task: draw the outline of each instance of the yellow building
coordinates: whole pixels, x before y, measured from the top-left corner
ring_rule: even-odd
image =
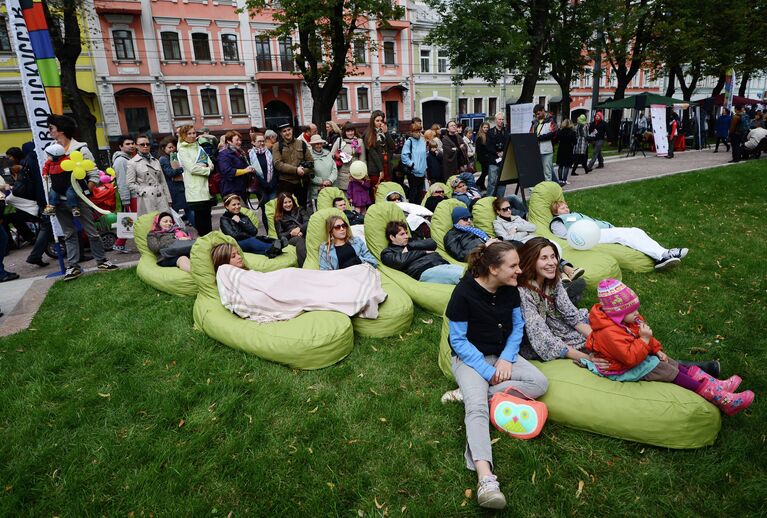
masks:
[[[14,146],[19,147],[24,143],[32,140],[32,134],[27,118],[21,88],[21,76],[12,40],[9,34],[9,21],[4,4],[0,10],[0,82],[0,154],[4,154],[7,149]],[[85,101],[91,111],[96,118],[98,144],[101,149],[108,148],[101,107],[98,99],[93,60],[88,44],[89,32],[86,18],[81,16],[83,50],[77,63],[77,81],[79,89],[84,92]],[[64,110],[67,114],[69,110],[65,98]]]

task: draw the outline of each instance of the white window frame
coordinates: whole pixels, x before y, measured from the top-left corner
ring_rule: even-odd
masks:
[[[181,32],[175,28],[165,26],[161,26],[157,31],[157,37],[159,45],[160,53],[162,57],[161,61],[169,63],[186,63],[185,51],[183,43],[183,37]],[[165,57],[162,37],[162,33],[172,33],[170,32],[176,33],[178,37],[178,45],[179,45],[181,60],[176,60],[168,59]]]
[[[221,109],[220,94],[219,87],[212,85],[200,85],[197,90],[197,96],[199,100],[200,115],[202,119],[220,118],[224,117]],[[202,90],[210,89],[216,92],[216,105],[218,109],[219,114],[214,114],[206,115],[203,108]]]
[[[442,55],[445,51],[441,49],[437,49],[437,64],[436,73],[441,74],[445,74],[450,73],[450,65],[448,57],[446,55]],[[444,71],[440,71],[441,66],[444,61]]]
[[[371,107],[370,98],[370,89],[366,86],[357,86],[355,93],[355,101],[357,104],[357,112],[370,112],[371,110],[370,105]],[[367,107],[361,107],[359,102],[360,98],[359,96],[362,90],[366,91],[365,92],[365,96]]]
[[[592,68],[588,67],[584,69],[584,75],[583,73],[584,81],[584,88],[588,88],[593,86],[593,82],[594,72]]]
[[[138,58],[138,47],[136,41],[135,31],[127,24],[112,24],[109,30],[110,44],[114,62],[121,63],[132,63],[141,62]],[[134,55],[133,59],[125,58],[118,58],[115,42],[114,33],[116,31],[126,31],[130,33],[133,47]]]
[[[458,97],[457,102],[457,111],[456,116],[464,115],[470,113],[472,113],[468,111],[468,106],[469,98],[467,97]],[[466,111],[462,113],[461,112],[461,102],[465,100],[466,107]]]
[[[432,49],[428,47],[420,47],[419,52],[419,56],[420,70],[422,74],[431,74],[432,54]],[[427,53],[428,55],[424,57],[424,53]],[[427,67],[424,67],[424,63],[426,63]]]
[[[242,49],[240,45],[240,39],[239,34],[235,31],[229,30],[219,31],[219,39],[221,54],[221,62],[228,64],[238,64],[243,62],[242,56],[243,54]],[[228,60],[225,58],[224,45],[224,36],[235,36],[235,45],[237,52],[237,60]]]
[[[9,50],[5,51],[6,50],[0,50],[0,55],[12,54],[14,51],[14,43],[12,38],[10,34],[10,30],[8,20],[8,16],[6,15],[4,16],[0,16],[0,22],[5,30],[8,41],[9,46]]]
[[[349,91],[349,87],[342,87],[334,104],[335,104],[336,108],[336,112],[341,113],[346,113],[350,112]],[[339,99],[341,96],[343,92],[346,97],[346,109],[341,109]]]
[[[248,115],[248,101],[247,92],[246,88],[242,85],[236,84],[227,87],[227,96],[228,110],[230,117],[239,117]],[[243,93],[243,102],[245,111],[240,113],[234,113],[232,105],[231,91],[235,89],[241,90]]]
[[[198,63],[207,64],[215,62],[215,56],[214,49],[212,45],[212,36],[210,31],[195,27],[194,29],[189,31],[189,40],[190,48],[192,56],[192,63]],[[210,56],[210,60],[202,60],[198,59],[195,52],[193,34],[204,34],[207,36],[208,46]]]
[[[190,87],[182,85],[174,86],[168,89],[168,96],[169,98],[171,111],[174,119],[189,120],[194,120],[194,116],[193,105],[190,100],[191,92]],[[176,114],[173,105],[173,101],[171,93],[175,90],[183,90],[186,92],[187,104],[189,108],[189,115],[180,115]]]
[[[25,109],[25,100],[23,91],[14,89],[2,89],[0,92],[5,93],[16,93],[19,95],[21,102],[21,107],[27,121],[27,127],[9,128],[8,125],[8,121],[5,109],[5,106],[0,98],[0,114],[2,122],[2,129],[5,131],[27,131],[31,129],[31,123]]]
[[[487,108],[488,106],[487,116],[491,116],[494,118],[495,114],[498,110],[498,97],[488,97],[488,103]],[[495,100],[495,106],[493,110],[491,112],[490,108],[491,100]]]
[[[469,113],[483,113],[483,110],[485,106],[484,97],[473,97],[472,100],[472,112]],[[476,103],[478,99],[480,102],[480,110],[476,110]]]

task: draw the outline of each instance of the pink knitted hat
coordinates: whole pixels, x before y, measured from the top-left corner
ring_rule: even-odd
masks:
[[[599,282],[597,290],[599,299],[603,310],[616,324],[621,325],[624,317],[628,314],[639,309],[640,305],[639,298],[633,290],[623,283],[615,279],[605,279]]]

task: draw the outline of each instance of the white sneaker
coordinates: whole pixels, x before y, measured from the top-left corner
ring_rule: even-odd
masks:
[[[499,484],[495,475],[487,475],[481,479],[478,485],[477,496],[477,500],[480,507],[492,509],[503,509],[506,505],[506,498],[500,490]]]
[[[462,394],[459,388],[453,390],[445,392],[441,397],[441,401],[443,404],[451,402],[462,402],[463,398]]]

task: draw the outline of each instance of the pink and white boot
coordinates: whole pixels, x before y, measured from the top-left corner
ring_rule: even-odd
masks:
[[[739,386],[742,381],[741,377],[737,375],[732,376],[726,380],[719,380],[711,376],[697,366],[692,366],[688,368],[688,375],[699,382],[705,380],[718,385],[726,392],[734,392]]]
[[[719,384],[703,379],[699,387],[696,392],[719,408],[726,415],[731,416],[749,407],[755,396],[753,391],[749,390],[738,393],[727,392]]]

